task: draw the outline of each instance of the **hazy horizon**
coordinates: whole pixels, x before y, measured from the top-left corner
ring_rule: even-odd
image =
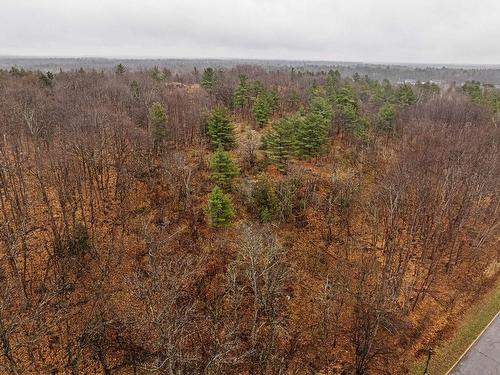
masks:
[[[242,62],[261,62],[300,63],[311,65],[343,65],[347,66],[352,65],[382,66],[423,67],[437,68],[441,67],[454,68],[462,68],[471,69],[475,68],[494,69],[500,68],[500,64],[492,64],[464,63],[466,64],[441,62],[433,63],[402,61],[345,61],[325,60],[303,59],[277,59],[255,58],[244,58],[222,57],[217,58],[200,56],[198,57],[173,57],[151,56],[100,56],[84,55],[78,56],[38,55],[0,55],[0,60],[13,60],[17,59],[22,60],[82,60],[107,60],[117,62],[121,60],[126,61],[201,61]]]
[[[363,0],[354,0],[348,3],[324,0],[297,1],[273,0],[243,0],[236,3],[225,0],[167,0],[121,1],[75,0],[70,5],[60,0],[22,0],[15,3],[4,0],[0,0],[3,10],[0,16],[0,55],[17,57],[171,59],[287,60],[292,61],[345,62],[379,64],[467,65],[499,65],[500,51],[496,46],[500,33],[500,25],[496,19],[500,11],[500,3],[493,0],[485,0],[479,4],[468,1],[440,0],[407,1],[385,0],[374,2]]]

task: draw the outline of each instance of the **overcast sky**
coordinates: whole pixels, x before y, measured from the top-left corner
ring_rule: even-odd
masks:
[[[0,0],[0,55],[136,57],[296,59],[337,61],[500,64],[500,0],[210,0]]]

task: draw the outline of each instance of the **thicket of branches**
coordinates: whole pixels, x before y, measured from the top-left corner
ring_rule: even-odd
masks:
[[[342,78],[338,72],[307,74],[293,70],[269,72],[252,65],[175,74],[165,70],[130,72],[120,65],[115,72],[75,71],[55,74],[20,70],[0,73],[0,372],[11,374],[153,374],[206,374],[403,373],[418,351],[433,343],[445,318],[451,320],[498,277],[498,236],[500,180],[498,111],[494,90],[475,83],[443,91],[433,83],[397,86],[363,77]]]

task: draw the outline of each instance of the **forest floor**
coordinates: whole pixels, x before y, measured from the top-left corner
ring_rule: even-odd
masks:
[[[444,342],[438,347],[433,349],[433,353],[430,362],[428,372],[434,375],[445,375],[476,338],[490,322],[500,310],[500,280],[497,280],[494,287],[488,292],[464,315],[464,319],[460,322],[453,336]],[[424,356],[415,362],[411,368],[411,374],[418,375],[423,374],[428,356]]]

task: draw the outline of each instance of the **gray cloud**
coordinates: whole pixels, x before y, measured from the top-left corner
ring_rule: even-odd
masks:
[[[69,56],[175,57],[246,58],[383,62],[407,62],[500,64],[500,21],[500,2],[496,0],[306,0],[43,0],[0,0],[0,55]]]

